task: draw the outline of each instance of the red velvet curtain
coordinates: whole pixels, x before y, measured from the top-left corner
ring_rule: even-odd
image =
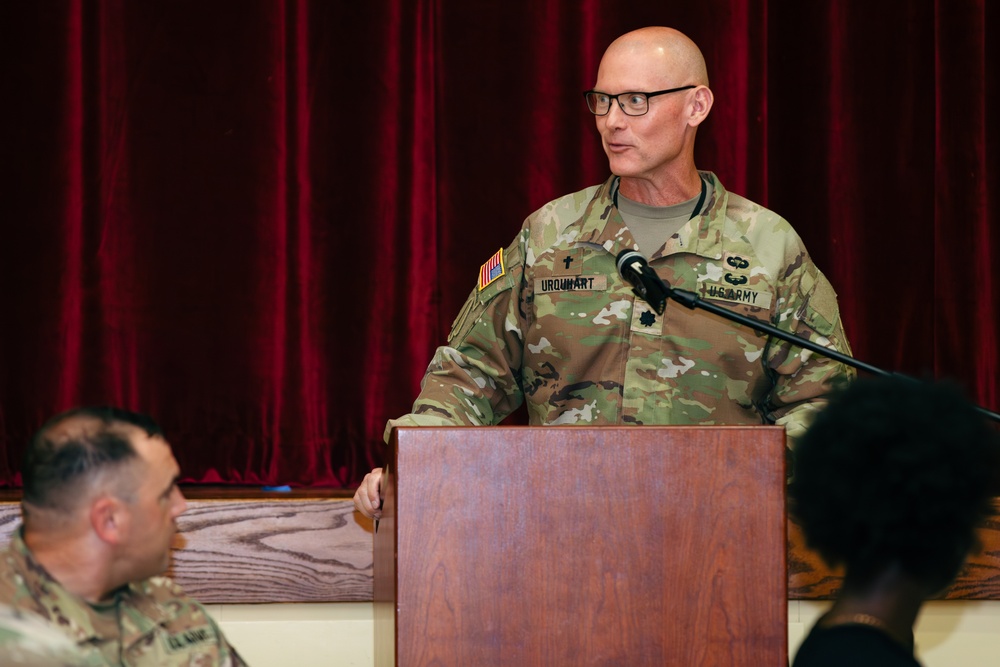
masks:
[[[717,103],[699,135],[698,164],[717,173],[726,186],[774,209],[791,221],[840,293],[842,311],[857,357],[890,370],[957,379],[982,406],[998,408],[997,295],[991,269],[999,253],[996,136],[988,130],[997,102],[996,8],[982,0],[793,3],[759,0],[676,3],[594,0],[507,0],[503,2],[266,0],[60,1],[0,4],[3,84],[0,206],[5,232],[0,248],[0,484],[15,485],[22,444],[47,416],[76,404],[112,403],[150,413],[164,425],[188,482],[349,487],[384,457],[383,422],[408,410],[426,364],[472,285],[479,265],[513,237],[525,215],[552,198],[605,179],[607,166],[579,92],[592,85],[603,48],[618,34],[641,25],[664,24],[681,28],[703,46]]]

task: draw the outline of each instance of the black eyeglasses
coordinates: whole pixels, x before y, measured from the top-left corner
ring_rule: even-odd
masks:
[[[617,95],[591,90],[583,93],[590,111],[593,115],[601,116],[609,114],[612,99],[616,100],[624,113],[630,116],[640,116],[646,114],[648,110],[648,99],[652,97],[681,91],[696,88],[695,84],[675,88],[651,92],[625,92]]]

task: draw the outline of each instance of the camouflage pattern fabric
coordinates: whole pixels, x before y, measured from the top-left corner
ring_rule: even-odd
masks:
[[[5,605],[0,605],[0,665],[9,666],[54,667],[75,667],[89,664],[84,655],[70,639],[42,619]]]
[[[630,425],[706,425],[774,423],[785,426],[790,442],[803,433],[831,387],[856,375],[851,367],[758,333],[712,313],[669,302],[663,317],[648,307],[618,274],[615,258],[622,249],[638,249],[613,201],[618,178],[613,176],[606,183],[554,200],[528,217],[515,241],[482,269],[479,282],[455,320],[446,346],[439,347],[430,363],[411,413],[387,423],[386,440],[394,426],[495,425],[526,400],[530,424]],[[711,172],[700,172],[709,189],[703,210],[671,237],[649,259],[651,268],[673,287],[694,292],[707,301],[849,354],[834,290],[810,258],[797,234],[781,216],[727,191]]]
[[[240,666],[246,664],[226,641],[221,632],[202,605],[185,595],[178,586],[166,577],[157,577],[123,587],[107,603],[91,604],[69,593],[36,562],[24,542],[19,529],[13,536],[8,548],[0,554],[0,602],[42,617],[71,640],[82,654],[83,660],[73,664],[87,667],[104,665],[177,667],[184,666]]]

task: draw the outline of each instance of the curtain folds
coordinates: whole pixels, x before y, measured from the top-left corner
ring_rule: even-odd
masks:
[[[794,225],[836,288],[856,357],[890,370],[956,380],[987,409],[1000,409],[997,344],[1000,313],[992,259],[1000,255],[997,138],[988,121],[997,114],[997,11],[984,0],[909,0],[883,8],[858,0],[797,4],[763,0],[716,0],[665,9],[663,3],[554,0],[456,3],[428,0],[333,3],[320,0],[166,1],[63,0],[0,6],[0,40],[7,93],[2,106],[0,200],[5,233],[0,252],[4,307],[0,323],[0,485],[17,486],[22,446],[44,419],[73,405],[111,403],[152,414],[165,428],[188,482],[349,487],[387,455],[381,440],[385,421],[408,410],[434,346],[442,342],[483,261],[512,239],[525,216],[554,197],[603,181],[608,166],[579,92],[592,86],[603,48],[617,35],[643,25],[666,24],[688,33],[704,50],[717,103],[699,134],[698,167],[716,172],[727,187],[779,212]]]

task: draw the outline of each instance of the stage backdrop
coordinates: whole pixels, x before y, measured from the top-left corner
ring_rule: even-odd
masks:
[[[677,26],[703,46],[716,105],[699,134],[698,166],[715,172],[727,187],[771,207],[791,221],[839,292],[845,325],[858,358],[892,370],[957,379],[979,404],[998,409],[998,216],[997,74],[1000,9],[988,0],[791,2],[759,0],[690,2],[583,0],[377,0],[351,3],[320,0],[49,0],[0,3],[3,93],[0,128],[0,295],[0,484],[17,485],[22,444],[46,417],[74,405],[111,403],[150,413],[164,424],[188,482],[352,486],[387,453],[381,439],[385,420],[408,411],[427,361],[474,283],[479,265],[513,238],[524,216],[556,196],[605,180],[607,166],[580,91],[592,87],[602,50],[618,34],[650,23]]]

